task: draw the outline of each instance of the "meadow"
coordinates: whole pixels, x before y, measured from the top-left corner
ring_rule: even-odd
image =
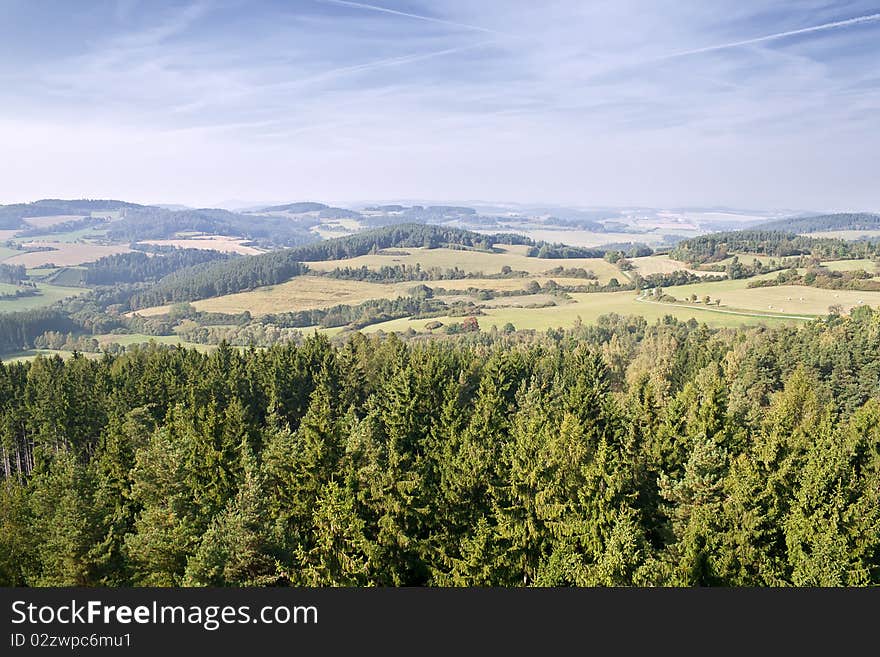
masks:
[[[41,294],[37,296],[22,297],[17,299],[0,300],[0,313],[30,310],[47,306],[63,298],[76,296],[85,292],[84,288],[58,286],[44,283],[37,283],[37,287]]]
[[[513,324],[516,329],[527,329],[542,330],[571,327],[578,323],[594,323],[602,315],[613,313],[625,316],[637,314],[652,323],[669,315],[683,321],[691,319],[716,327],[730,327],[763,323],[768,325],[791,324],[800,320],[765,317],[753,317],[721,313],[712,308],[694,305],[691,309],[660,303],[655,304],[639,302],[635,291],[620,292],[571,294],[572,302],[567,304],[537,309],[507,307],[483,309],[484,314],[476,317],[482,330],[487,330],[494,326],[501,330],[507,322]],[[440,317],[428,319],[411,320],[407,318],[378,323],[361,330],[366,333],[381,331],[388,332],[414,330],[420,332],[426,331],[425,324],[438,321],[447,324],[463,321],[461,317]]]

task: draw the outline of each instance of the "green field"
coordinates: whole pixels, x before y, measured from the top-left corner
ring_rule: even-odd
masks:
[[[102,347],[114,343],[127,347],[136,344],[148,344],[152,342],[157,344],[172,345],[177,345],[203,352],[209,352],[217,348],[213,345],[205,345],[183,341],[175,336],[152,336],[141,334],[106,334],[91,336],[97,339]],[[39,349],[28,350],[0,356],[0,361],[5,363],[20,362],[32,360],[41,355],[47,357],[56,355],[66,359],[73,355],[73,351],[63,350]],[[80,352],[85,358],[100,358],[104,352]]]
[[[12,300],[0,300],[0,313],[22,311],[47,306],[63,298],[80,295],[84,292],[83,288],[66,287],[53,285],[42,283],[37,283],[37,288],[43,293],[38,296],[28,297]]]
[[[155,336],[144,334],[100,334],[92,336],[103,346],[113,343],[125,346],[129,346],[133,344],[143,344],[154,342],[158,344],[173,345],[181,344],[188,347],[197,348],[203,348],[207,346],[181,340],[178,336],[173,335],[169,336]]]
[[[0,261],[6,260],[6,259],[22,253],[22,251],[17,250],[8,248],[4,246],[0,246]]]
[[[509,321],[518,329],[529,329],[544,330],[552,328],[568,328],[580,321],[593,324],[599,316],[611,313],[623,315],[641,315],[650,323],[669,315],[684,321],[693,318],[714,327],[725,327],[758,324],[775,325],[800,321],[796,319],[744,316],[722,312],[705,306],[681,307],[668,304],[639,302],[633,291],[621,292],[572,294],[572,303],[558,306],[538,309],[514,308],[509,307],[485,309],[484,314],[477,317],[482,329],[489,329],[493,324],[500,329]],[[369,326],[361,330],[368,333],[382,330],[387,332],[396,331],[405,331],[409,328],[423,332],[426,324],[432,321],[439,321],[445,324],[462,321],[463,317],[440,317],[420,320],[398,319]]]
[[[72,357],[74,352],[63,350],[39,349],[33,349],[29,350],[0,356],[0,361],[7,363],[21,362],[33,360],[41,355],[46,357],[59,356],[64,359]],[[81,352],[84,357],[89,358],[97,358],[102,355],[98,353],[93,353]]]
[[[20,243],[34,241],[46,241],[66,243],[70,243],[105,238],[108,231],[108,228],[94,228],[90,227],[70,231],[44,234],[45,235],[27,237],[23,236],[14,238],[15,241]]]
[[[850,260],[828,261],[822,263],[822,265],[833,271],[851,271],[862,270],[874,274],[878,273],[878,263],[868,259],[859,259],[855,260]]]

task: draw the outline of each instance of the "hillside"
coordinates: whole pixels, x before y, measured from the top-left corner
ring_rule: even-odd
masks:
[[[712,233],[681,241],[670,252],[670,256],[676,260],[692,264],[719,262],[738,252],[763,255],[781,258],[802,255],[812,255],[828,259],[841,258],[861,258],[876,251],[876,246],[866,243],[858,244],[831,237],[813,238],[786,231],[752,229],[748,230]]]
[[[35,217],[64,216],[90,216],[92,212],[116,211],[124,209],[145,207],[137,204],[115,200],[103,200],[81,199],[70,200],[52,199],[44,199],[29,203],[0,205],[0,229],[6,230],[20,228],[26,225],[24,220]]]
[[[835,213],[822,215],[794,218],[790,218],[763,223],[753,227],[755,230],[770,231],[778,230],[796,233],[808,233],[839,230],[875,230],[880,229],[880,215],[867,213]]]
[[[157,285],[132,299],[132,309],[178,301],[192,301],[222,294],[228,294],[283,282],[305,270],[300,263],[312,261],[338,260],[360,256],[382,249],[412,247],[455,247],[488,251],[497,243],[529,243],[527,239],[512,235],[500,237],[484,235],[465,230],[420,224],[406,224],[369,230],[350,236],[337,238],[242,259],[208,264],[178,271],[159,281]]]

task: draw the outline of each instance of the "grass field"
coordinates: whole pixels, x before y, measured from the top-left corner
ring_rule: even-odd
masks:
[[[413,288],[421,284],[417,281],[409,281],[387,284],[358,281],[348,281],[318,276],[306,275],[294,278],[283,284],[263,287],[250,291],[192,302],[196,310],[234,314],[248,310],[254,317],[270,313],[325,308],[340,304],[356,305],[372,299],[407,297]],[[587,280],[575,278],[535,276],[526,278],[480,279],[476,278],[429,281],[423,283],[430,287],[458,291],[463,291],[472,288],[502,291],[523,290],[531,280],[544,286],[550,279],[563,286],[576,286],[591,283]],[[162,315],[170,312],[171,304],[138,310],[136,314],[146,317]]]
[[[222,236],[194,236],[186,238],[163,240],[145,240],[141,243],[156,245],[163,245],[194,249],[212,250],[229,253],[236,253],[244,255],[254,255],[264,252],[254,247],[242,244],[243,240],[234,237]]]
[[[7,259],[17,255],[21,254],[22,252],[18,250],[8,248],[4,246],[0,246],[0,262],[6,261]]]
[[[72,266],[92,262],[102,257],[115,254],[128,252],[132,250],[126,245],[102,245],[83,243],[69,243],[50,241],[28,242],[34,246],[41,246],[50,247],[54,250],[27,252],[17,251],[13,257],[8,257],[4,262],[8,264],[22,264],[29,268],[38,268],[51,263],[60,266]]]
[[[440,248],[436,249],[415,248],[411,249],[394,249],[394,251],[406,251],[408,255],[367,255],[344,260],[320,261],[307,263],[309,267],[318,270],[329,270],[346,266],[355,268],[366,266],[372,269],[399,264],[414,265],[418,263],[424,268],[438,267],[442,269],[458,267],[470,273],[498,274],[505,265],[515,270],[539,274],[560,266],[564,268],[583,268],[594,272],[602,284],[607,283],[613,276],[621,280],[626,279],[617,267],[600,258],[576,259],[543,259],[526,257],[524,247],[499,245],[503,253],[491,253]]]
[[[114,343],[120,344],[127,347],[136,344],[146,344],[153,342],[157,344],[178,345],[204,352],[210,352],[217,348],[213,345],[206,345],[182,341],[177,336],[152,336],[141,334],[119,335],[115,334],[93,335],[102,347]],[[35,359],[40,355],[49,357],[57,355],[65,359],[70,358],[74,353],[66,350],[36,349],[29,350],[0,356],[0,361],[7,363],[27,361]],[[100,358],[103,354],[98,352],[80,352],[85,358]]]
[[[827,268],[834,271],[848,271],[863,270],[869,273],[878,274],[878,264],[869,259],[857,259],[851,260],[828,261],[821,263]]]
[[[21,362],[33,360],[42,355],[48,357],[57,355],[64,359],[70,358],[73,354],[73,352],[62,350],[36,349],[29,350],[5,355],[0,355],[0,361],[7,363]],[[91,353],[83,353],[84,356],[90,358],[97,358],[101,354]]]
[[[880,292],[867,292],[847,290],[831,290],[802,286],[782,286],[759,288],[747,288],[749,279],[696,284],[666,288],[667,293],[680,299],[684,299],[695,293],[700,299],[705,295],[721,300],[721,308],[730,308],[761,312],[768,312],[797,315],[823,315],[828,313],[828,307],[835,304],[841,305],[844,311],[863,304],[874,306],[880,305]]]
[[[481,328],[488,329],[493,325],[501,329],[508,321],[518,329],[529,329],[544,330],[552,328],[567,328],[573,326],[579,319],[585,323],[594,323],[599,316],[610,313],[617,313],[621,315],[641,315],[651,323],[668,315],[684,320],[692,318],[712,326],[723,327],[760,324],[775,325],[793,323],[799,320],[751,317],[718,313],[704,307],[682,308],[665,304],[652,304],[637,302],[635,292],[625,292],[572,294],[573,303],[540,309],[514,308],[494,308],[484,310],[485,314],[477,317]],[[398,319],[373,325],[363,328],[362,332],[391,331],[405,331],[409,328],[424,332],[426,323],[439,320],[445,324],[462,321],[463,317],[440,317],[420,320]]]
[[[85,241],[105,239],[107,228],[100,228],[88,227],[75,230],[48,234],[37,239],[60,243],[72,243]],[[35,240],[34,237],[21,236],[14,239],[20,243],[27,243]]]
[[[399,296],[394,285],[387,285],[357,281],[345,281],[322,277],[305,275],[296,277],[287,282],[278,285],[262,287],[251,291],[227,295],[193,302],[193,306],[201,311],[228,313],[239,313],[247,310],[256,316],[268,313],[323,308],[339,304],[358,304],[370,299]],[[165,314],[171,307],[166,305],[136,311],[138,315],[149,316]],[[417,283],[406,283],[407,289],[412,287]]]
[[[66,287],[41,283],[37,283],[37,287],[41,292],[40,296],[24,297],[13,300],[0,300],[0,313],[9,312],[17,312],[47,306],[63,298],[79,295],[84,292],[84,288]]]
[[[59,268],[43,267],[38,268],[27,268],[27,275],[31,277],[41,277],[46,276],[57,271]]]
[[[709,272],[697,271],[690,268],[684,263],[672,259],[667,255],[656,255],[629,259],[636,271],[643,276],[660,273],[670,273],[683,270],[692,272],[697,275],[711,275],[715,272]]]

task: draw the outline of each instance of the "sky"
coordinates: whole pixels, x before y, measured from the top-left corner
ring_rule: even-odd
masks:
[[[317,200],[341,204],[398,199],[471,200],[592,206],[710,207],[880,211],[880,2],[835,0],[430,0],[276,0],[199,0],[183,2],[156,0],[0,0],[0,204],[44,198],[107,198],[192,205]]]

